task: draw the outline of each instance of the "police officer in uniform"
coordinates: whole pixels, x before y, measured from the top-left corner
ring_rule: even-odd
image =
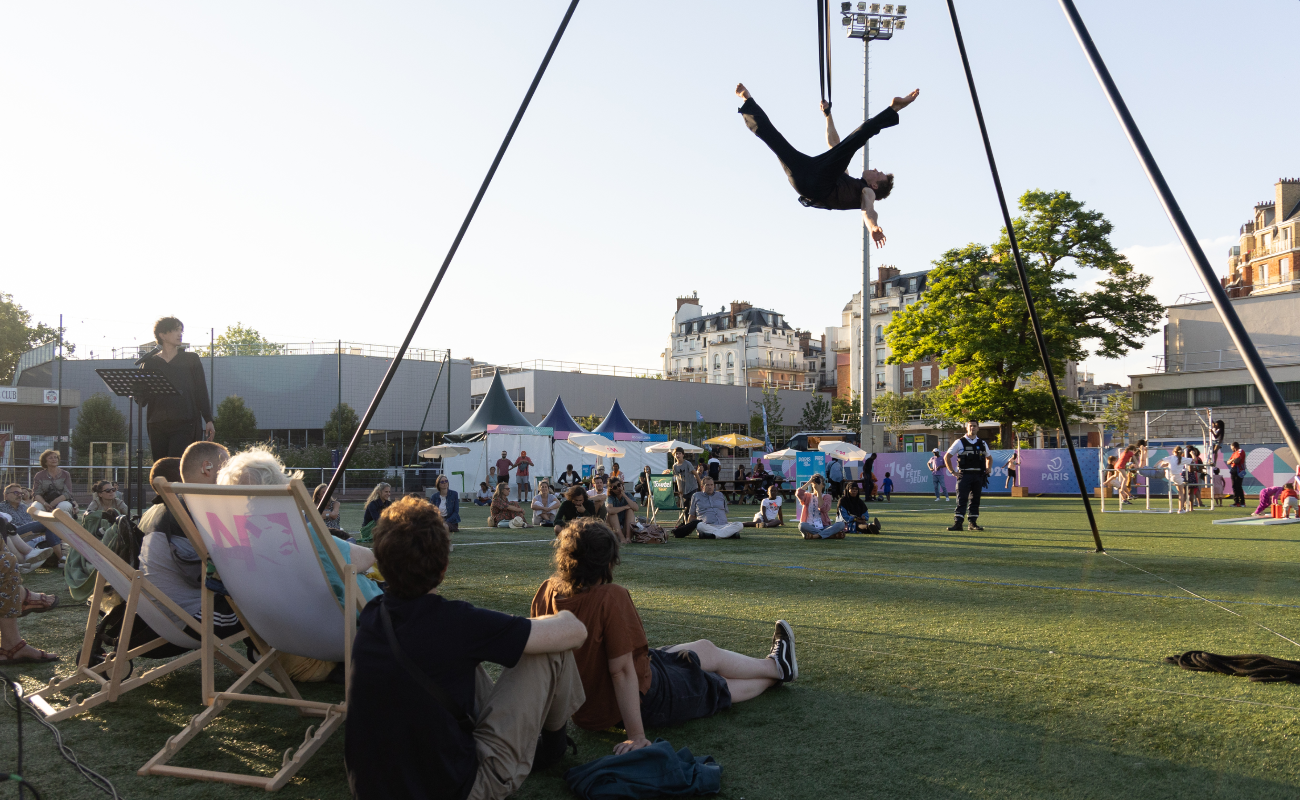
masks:
[[[944,455],[944,465],[950,473],[960,475],[957,487],[958,500],[955,512],[955,523],[946,530],[960,532],[964,517],[969,521],[968,530],[984,531],[977,523],[982,490],[987,484],[992,465],[991,454],[986,444],[978,436],[979,422],[972,420],[966,422],[966,435],[953,444]],[[953,456],[957,456],[957,470],[953,464]]]

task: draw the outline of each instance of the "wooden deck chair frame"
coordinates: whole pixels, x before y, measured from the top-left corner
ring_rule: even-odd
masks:
[[[668,478],[672,476],[650,474],[651,483],[648,487],[647,504],[650,510],[648,522],[655,523],[659,511],[678,511],[679,513],[676,525],[683,524],[688,509],[680,505],[675,489],[673,495],[674,505],[663,505],[656,503],[654,499],[655,493],[653,486],[653,480]]]
[[[332,538],[303,484],[298,479],[283,485],[230,485],[170,484],[158,477],[153,485],[183,529],[204,562],[211,558],[207,546],[187,508],[181,502],[177,494],[252,497],[291,497],[309,524],[308,535],[320,538],[333,567],[344,583],[345,600],[340,609],[352,609],[354,613],[343,613],[343,644],[345,679],[344,702],[340,704],[309,701],[302,698],[279,658],[281,653],[266,642],[250,624],[233,595],[228,598],[260,654],[259,659],[225,691],[209,693],[211,686],[205,685],[205,700],[210,706],[189,720],[181,732],[169,738],[163,748],[138,770],[137,775],[159,775],[236,784],[276,791],[283,787],[341,725],[346,717],[352,665],[350,654],[356,626],[356,615],[364,605],[357,585],[355,567],[341,559],[328,540]],[[285,750],[280,768],[272,777],[174,766],[166,763],[217,718],[234,701],[293,706],[301,716],[324,718],[319,727],[309,726],[301,746]],[[255,680],[268,671],[284,689],[285,697],[247,694],[247,690]],[[205,608],[211,605],[211,593],[205,582],[203,589]],[[328,578],[321,564],[321,579],[328,585]]]
[[[115,702],[121,695],[199,660],[202,664],[203,686],[211,686],[214,660],[219,660],[237,673],[245,672],[254,666],[231,646],[245,637],[242,632],[222,641],[213,635],[210,601],[204,604],[200,640],[196,641],[169,618],[151,613],[150,625],[160,635],[156,639],[124,652],[119,648],[115,654],[95,665],[90,664],[101,602],[107,585],[113,585],[126,604],[119,642],[129,642],[136,620],[141,617],[141,603],[151,604],[155,610],[165,610],[182,620],[191,619],[190,615],[144,577],[141,571],[133,568],[61,509],[52,513],[38,512],[33,516],[91,563],[98,563],[119,573],[110,581],[99,567],[75,672],[62,679],[52,678],[47,686],[29,695],[31,702],[49,722],[56,722],[84,712],[106,702]],[[194,647],[191,651],[155,668],[127,677],[131,660],[143,656],[168,643]],[[74,695],[66,707],[57,710],[49,704],[47,697],[89,681],[97,682],[99,689],[89,696]],[[164,617],[171,626],[171,631],[160,630]],[[268,681],[267,686],[279,691],[279,685]]]

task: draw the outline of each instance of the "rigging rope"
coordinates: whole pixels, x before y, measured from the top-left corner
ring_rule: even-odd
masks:
[[[826,102],[830,107],[831,91],[830,17],[829,6],[829,0],[816,0],[818,21],[819,81],[822,101]]]

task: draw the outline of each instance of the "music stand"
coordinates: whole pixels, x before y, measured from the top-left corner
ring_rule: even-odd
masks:
[[[119,369],[102,368],[94,370],[116,396],[128,398],[130,404],[128,410],[128,443],[134,433],[136,445],[134,458],[129,458],[128,471],[128,483],[131,499],[134,503],[137,517],[142,514],[143,496],[141,455],[143,448],[143,429],[142,404],[135,399],[140,396],[152,397],[181,394],[165,376],[142,369],[132,368]],[[135,413],[135,420],[131,414],[133,405]]]

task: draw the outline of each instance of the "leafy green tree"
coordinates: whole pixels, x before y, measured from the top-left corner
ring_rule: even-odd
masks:
[[[861,410],[861,394],[853,391],[849,397],[835,397],[832,402],[831,419],[834,424],[841,424],[855,431],[860,430]]]
[[[898,436],[905,432],[913,413],[921,409],[921,401],[914,396],[905,396],[892,392],[884,392],[873,397],[872,411],[875,416],[884,423],[889,442],[896,442]]]
[[[1132,410],[1132,394],[1126,393],[1110,395],[1100,414],[1100,418],[1107,429],[1114,431],[1117,436],[1122,437],[1126,436],[1129,428]]]
[[[929,274],[924,302],[915,304],[898,313],[886,332],[891,350],[890,363],[905,363],[933,355],[952,372],[949,380],[957,387],[959,415],[1000,420],[1003,441],[1010,441],[1016,420],[1045,419],[1044,408],[1051,409],[1051,397],[1016,384],[1042,368],[1005,230],[992,249],[975,243],[945,252]],[[1083,361],[1090,355],[1118,359],[1156,332],[1165,309],[1148,290],[1152,277],[1141,274],[1110,244],[1111,223],[1099,212],[1090,210],[1068,193],[1033,190],[1020,197],[1021,215],[1013,221],[1055,375],[1063,374],[1065,360]],[[1067,285],[1076,278],[1075,267],[1099,273],[1089,290]]]
[[[593,430],[601,424],[603,417],[595,415],[587,415],[573,418],[583,428],[589,431]]]
[[[281,351],[280,346],[262,337],[257,330],[243,326],[241,322],[237,322],[234,326],[229,326],[224,333],[216,337],[214,351],[216,356],[255,355],[278,355]],[[199,355],[206,355],[206,350],[199,349]]]
[[[247,406],[242,398],[236,395],[229,395],[217,407],[214,423],[216,440],[232,450],[248,442],[260,439],[254,412]]]
[[[125,415],[114,406],[110,396],[101,392],[94,393],[82,403],[78,411],[77,423],[70,435],[70,444],[79,461],[88,464],[90,455],[90,443],[95,442],[112,442],[123,443],[127,441],[128,427]],[[116,455],[122,448],[114,448]]]
[[[784,440],[783,410],[776,389],[764,387],[762,391],[761,398],[750,402],[756,409],[751,413],[750,428],[755,438],[763,438],[764,427],[763,410],[767,411],[767,428],[771,444],[775,447],[777,443]]]
[[[812,399],[804,406],[798,427],[804,430],[827,430],[831,423],[831,403],[827,401],[825,393],[814,391]]]
[[[957,390],[950,382],[944,381],[927,392],[922,396],[921,421],[928,427],[947,433],[961,431],[964,427],[964,423],[959,414],[954,413],[960,405],[956,402]]]
[[[12,295],[0,291],[0,383],[8,384],[12,379],[20,356],[35,347],[58,337],[59,329],[42,323],[32,326],[30,313],[13,300]],[[65,354],[72,354],[75,350],[75,345],[64,341]]]
[[[346,447],[351,440],[359,425],[359,418],[355,410],[348,403],[341,403],[332,410],[323,430],[325,444],[331,448],[335,446]]]

